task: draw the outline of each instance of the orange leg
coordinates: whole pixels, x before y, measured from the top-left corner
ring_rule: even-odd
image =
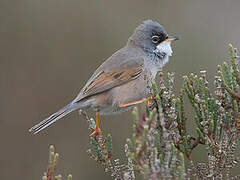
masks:
[[[151,102],[152,100],[152,97],[148,97],[146,100],[147,105],[148,107]]]
[[[140,100],[138,101],[132,102],[120,105],[121,109],[122,108],[134,105],[144,102],[144,100]]]
[[[93,133],[90,134],[91,138],[92,137],[96,135],[102,135],[102,133],[99,127],[99,111],[97,111],[96,116],[96,126],[93,132]]]
[[[122,108],[135,105],[142,103],[145,101],[147,102],[147,105],[149,105],[154,97],[152,96],[150,97],[149,97],[145,99],[140,100],[128,103],[120,105],[121,109]]]

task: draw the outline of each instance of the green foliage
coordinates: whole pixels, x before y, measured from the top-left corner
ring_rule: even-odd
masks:
[[[60,175],[55,175],[56,170],[56,166],[58,165],[59,158],[59,154],[57,153],[55,153],[55,149],[53,145],[50,145],[49,152],[49,156],[48,167],[46,172],[44,172],[44,176],[43,174],[42,180],[62,180],[62,176],[59,174]],[[72,180],[72,176],[70,173],[67,178],[67,180]]]

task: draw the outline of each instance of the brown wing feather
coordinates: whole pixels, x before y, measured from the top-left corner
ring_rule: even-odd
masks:
[[[91,84],[88,85],[86,89],[84,89],[83,93],[85,94],[89,94],[92,92],[99,91],[99,90],[109,86],[114,87],[112,86],[118,85],[124,82],[126,82],[137,77],[141,72],[142,71],[142,67],[136,67],[138,68],[125,70],[109,73],[101,73],[97,78],[93,80]]]
[[[128,65],[124,63],[120,66],[122,67],[114,68],[110,71],[106,72],[104,70],[99,72],[100,73],[95,74],[95,76],[91,78],[90,79],[79,95],[75,100],[76,102],[82,100],[82,99],[102,92],[130,81],[136,78],[140,75],[143,70],[143,63],[132,63],[128,64]]]

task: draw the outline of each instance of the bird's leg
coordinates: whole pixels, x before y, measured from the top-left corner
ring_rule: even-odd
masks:
[[[94,130],[90,135],[92,137],[96,135],[102,135],[102,133],[99,127],[99,111],[97,111],[96,116],[96,126]]]
[[[151,104],[152,99],[153,98],[149,97],[146,99],[147,106],[149,106],[150,102]]]
[[[154,98],[153,94],[152,96],[146,98],[146,101],[148,107]]]
[[[155,102],[152,100],[154,100],[154,96],[153,95],[147,98],[146,99],[146,106],[149,110],[153,110],[154,106],[155,106]]]
[[[144,99],[141,100],[132,102],[120,105],[121,109],[122,108],[130,106],[136,105],[140,103],[143,103],[144,101]]]
[[[135,105],[145,102],[147,102],[147,105],[149,105],[154,97],[155,96],[152,96],[150,97],[136,101],[124,104],[120,105],[121,109],[122,108]]]

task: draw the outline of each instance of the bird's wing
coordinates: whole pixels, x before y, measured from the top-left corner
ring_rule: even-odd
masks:
[[[140,58],[125,59],[112,57],[110,59],[105,62],[97,69],[93,75],[88,81],[80,93],[74,101],[77,102],[87,97],[100,93],[125,83],[137,78],[142,73],[143,69],[143,60]]]

